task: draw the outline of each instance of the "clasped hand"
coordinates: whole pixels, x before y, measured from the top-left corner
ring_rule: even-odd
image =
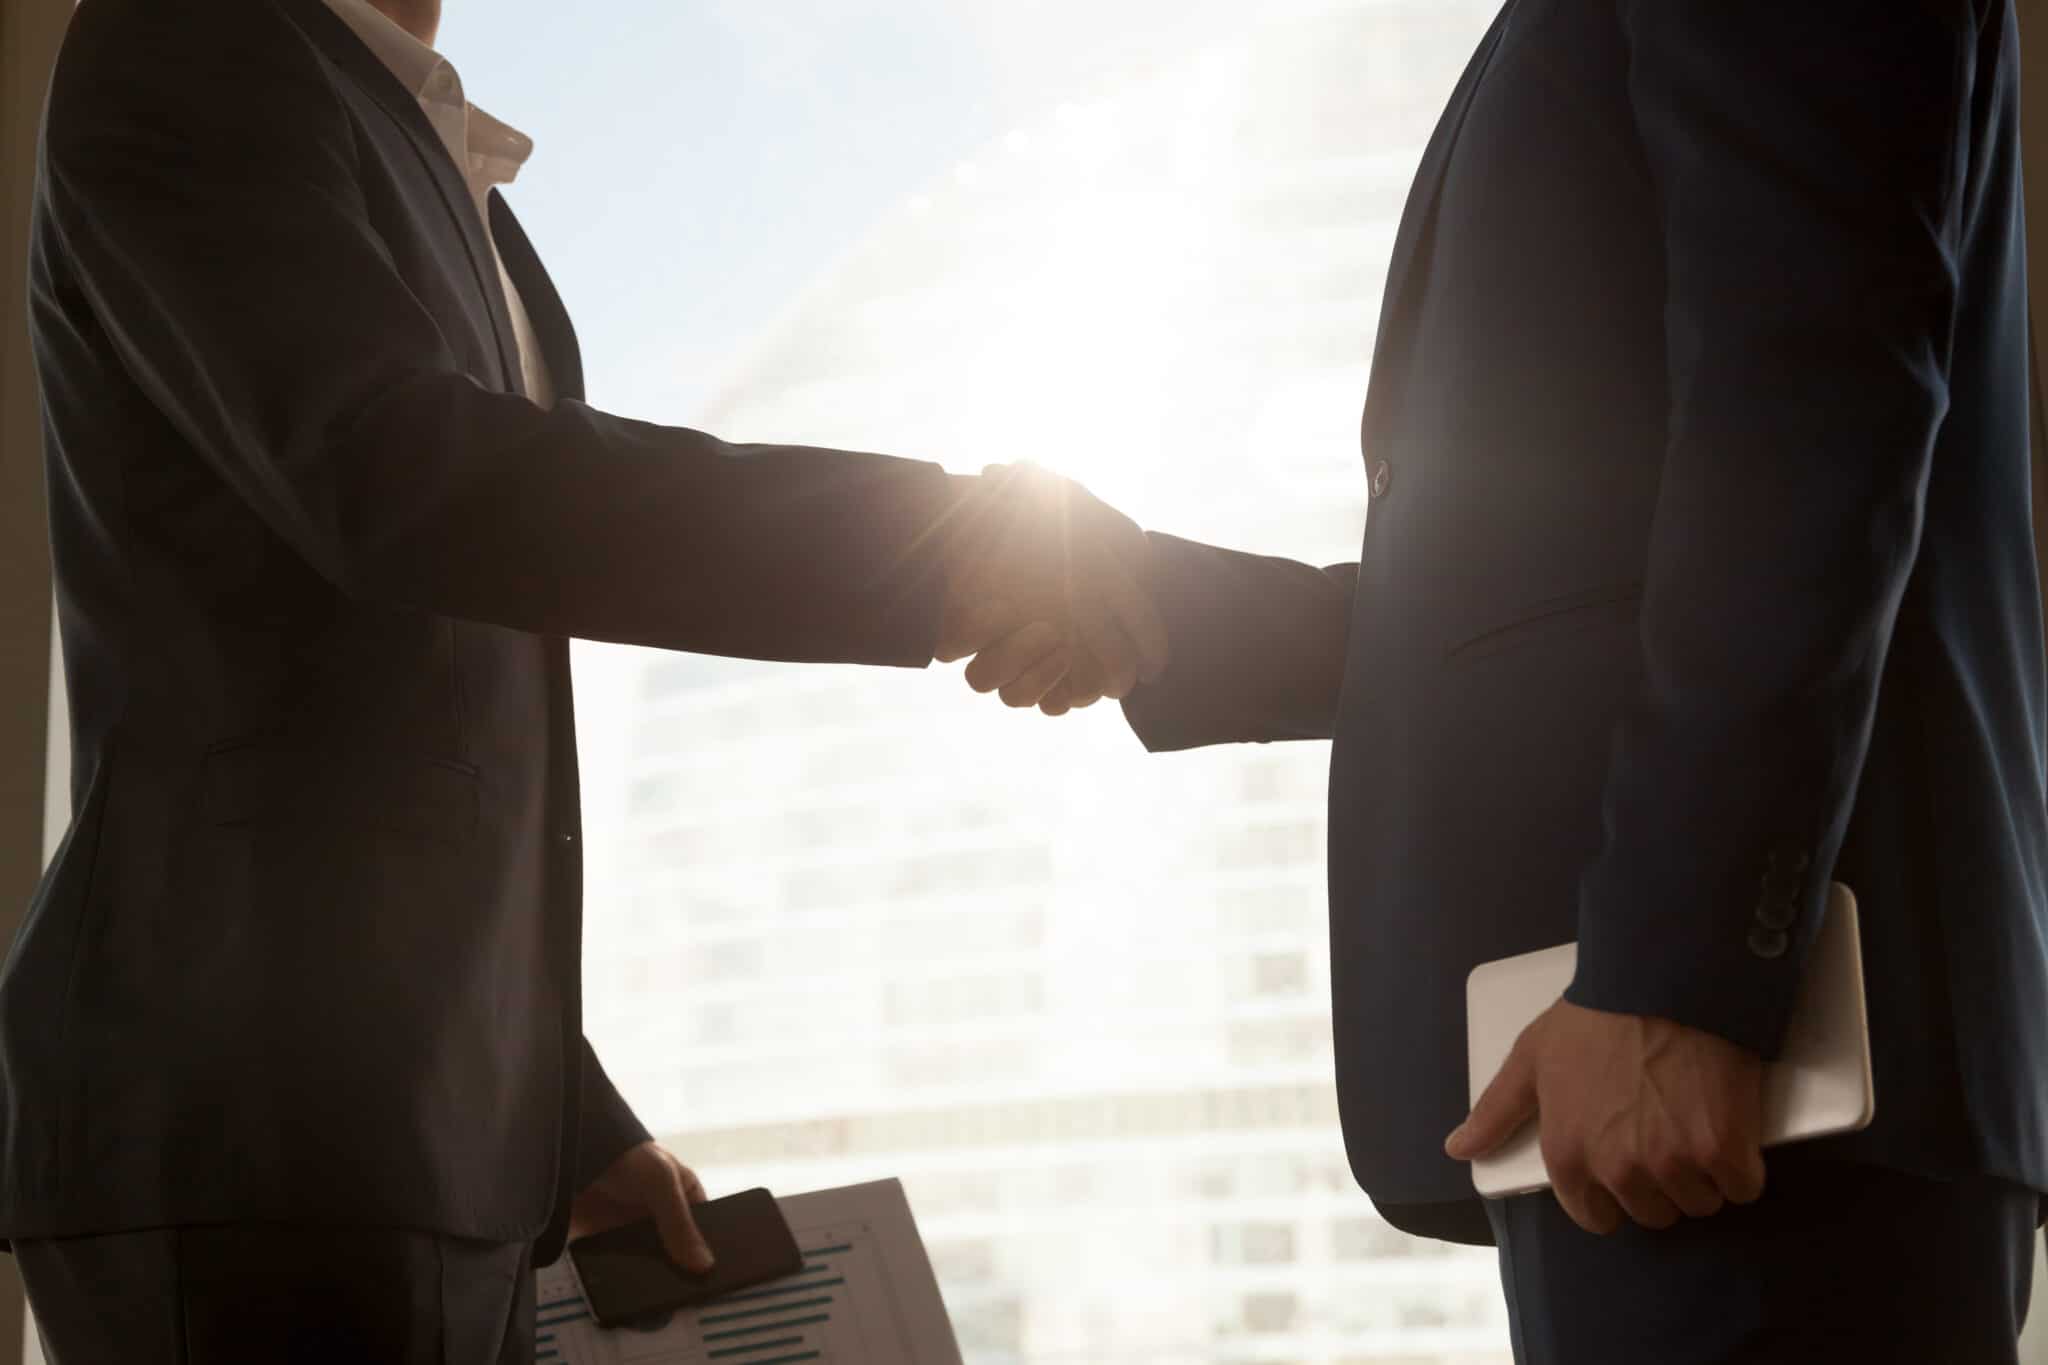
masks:
[[[979,692],[995,691],[1010,707],[1037,707],[1053,716],[1107,697],[1123,699],[1141,682],[1155,680],[1168,663],[1166,629],[1142,582],[1149,548],[1139,527],[1076,484],[1027,465],[986,470],[954,533],[937,658],[945,662],[973,656],[965,678]]]
[[[1764,1191],[1765,1167],[1761,1152],[1763,1064],[1759,1056],[1719,1036],[1663,1019],[1588,1009],[1560,1000],[1523,1031],[1499,1074],[1445,1144],[1448,1156],[1469,1161],[1499,1148],[1530,1119],[1540,1116],[1540,1147],[1556,1196],[1574,1222],[1596,1235],[1613,1233],[1625,1218],[1651,1229],[1667,1228],[1683,1217],[1708,1218],[1730,1203],[1750,1203]]]

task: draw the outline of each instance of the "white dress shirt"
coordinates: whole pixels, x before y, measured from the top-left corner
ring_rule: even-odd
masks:
[[[531,138],[466,101],[459,76],[446,59],[364,0],[325,0],[328,5],[416,98],[469,188],[492,253],[512,322],[525,396],[545,408],[554,403],[553,385],[524,303],[505,269],[490,230],[487,196],[493,186],[512,182],[534,147]]]

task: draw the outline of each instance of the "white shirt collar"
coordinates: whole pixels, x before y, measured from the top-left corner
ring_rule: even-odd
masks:
[[[449,150],[472,185],[510,184],[534,148],[531,138],[466,101],[459,75],[445,58],[365,0],[325,0],[329,7],[385,65],[422,106],[450,144]],[[461,130],[435,114],[467,115]]]
[[[427,99],[429,82],[446,63],[439,53],[364,0],[325,0],[329,7],[387,67],[416,99]]]
[[[509,313],[520,367],[519,390],[543,408],[555,402],[552,380],[531,319],[492,239],[488,196],[493,186],[511,182],[533,149],[529,137],[466,102],[459,77],[445,58],[364,0],[324,0],[413,96],[467,185],[486,235]]]

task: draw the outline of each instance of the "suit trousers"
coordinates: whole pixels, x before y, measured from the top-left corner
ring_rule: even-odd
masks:
[[[2015,1365],[2032,1279],[2039,1195],[2031,1189],[1983,1177],[1939,1180],[1786,1148],[1767,1154],[1767,1190],[1757,1202],[1657,1231],[1630,1224],[1604,1239],[1579,1229],[1549,1191],[1486,1203],[1497,1242],[1517,1365],[1807,1365],[1827,1361],[1913,1365]]]
[[[378,1362],[382,1365],[532,1365],[535,1309],[530,1244],[474,1241],[408,1229],[275,1224],[176,1227],[72,1238],[18,1240],[13,1247],[49,1365],[262,1365]]]

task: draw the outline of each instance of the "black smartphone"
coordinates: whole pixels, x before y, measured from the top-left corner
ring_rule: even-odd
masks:
[[[692,1206],[693,1215],[715,1258],[713,1269],[699,1276],[668,1259],[652,1219],[628,1224],[572,1241],[567,1245],[593,1317],[603,1327],[629,1326],[803,1269],[803,1255],[773,1196],[761,1187]]]

